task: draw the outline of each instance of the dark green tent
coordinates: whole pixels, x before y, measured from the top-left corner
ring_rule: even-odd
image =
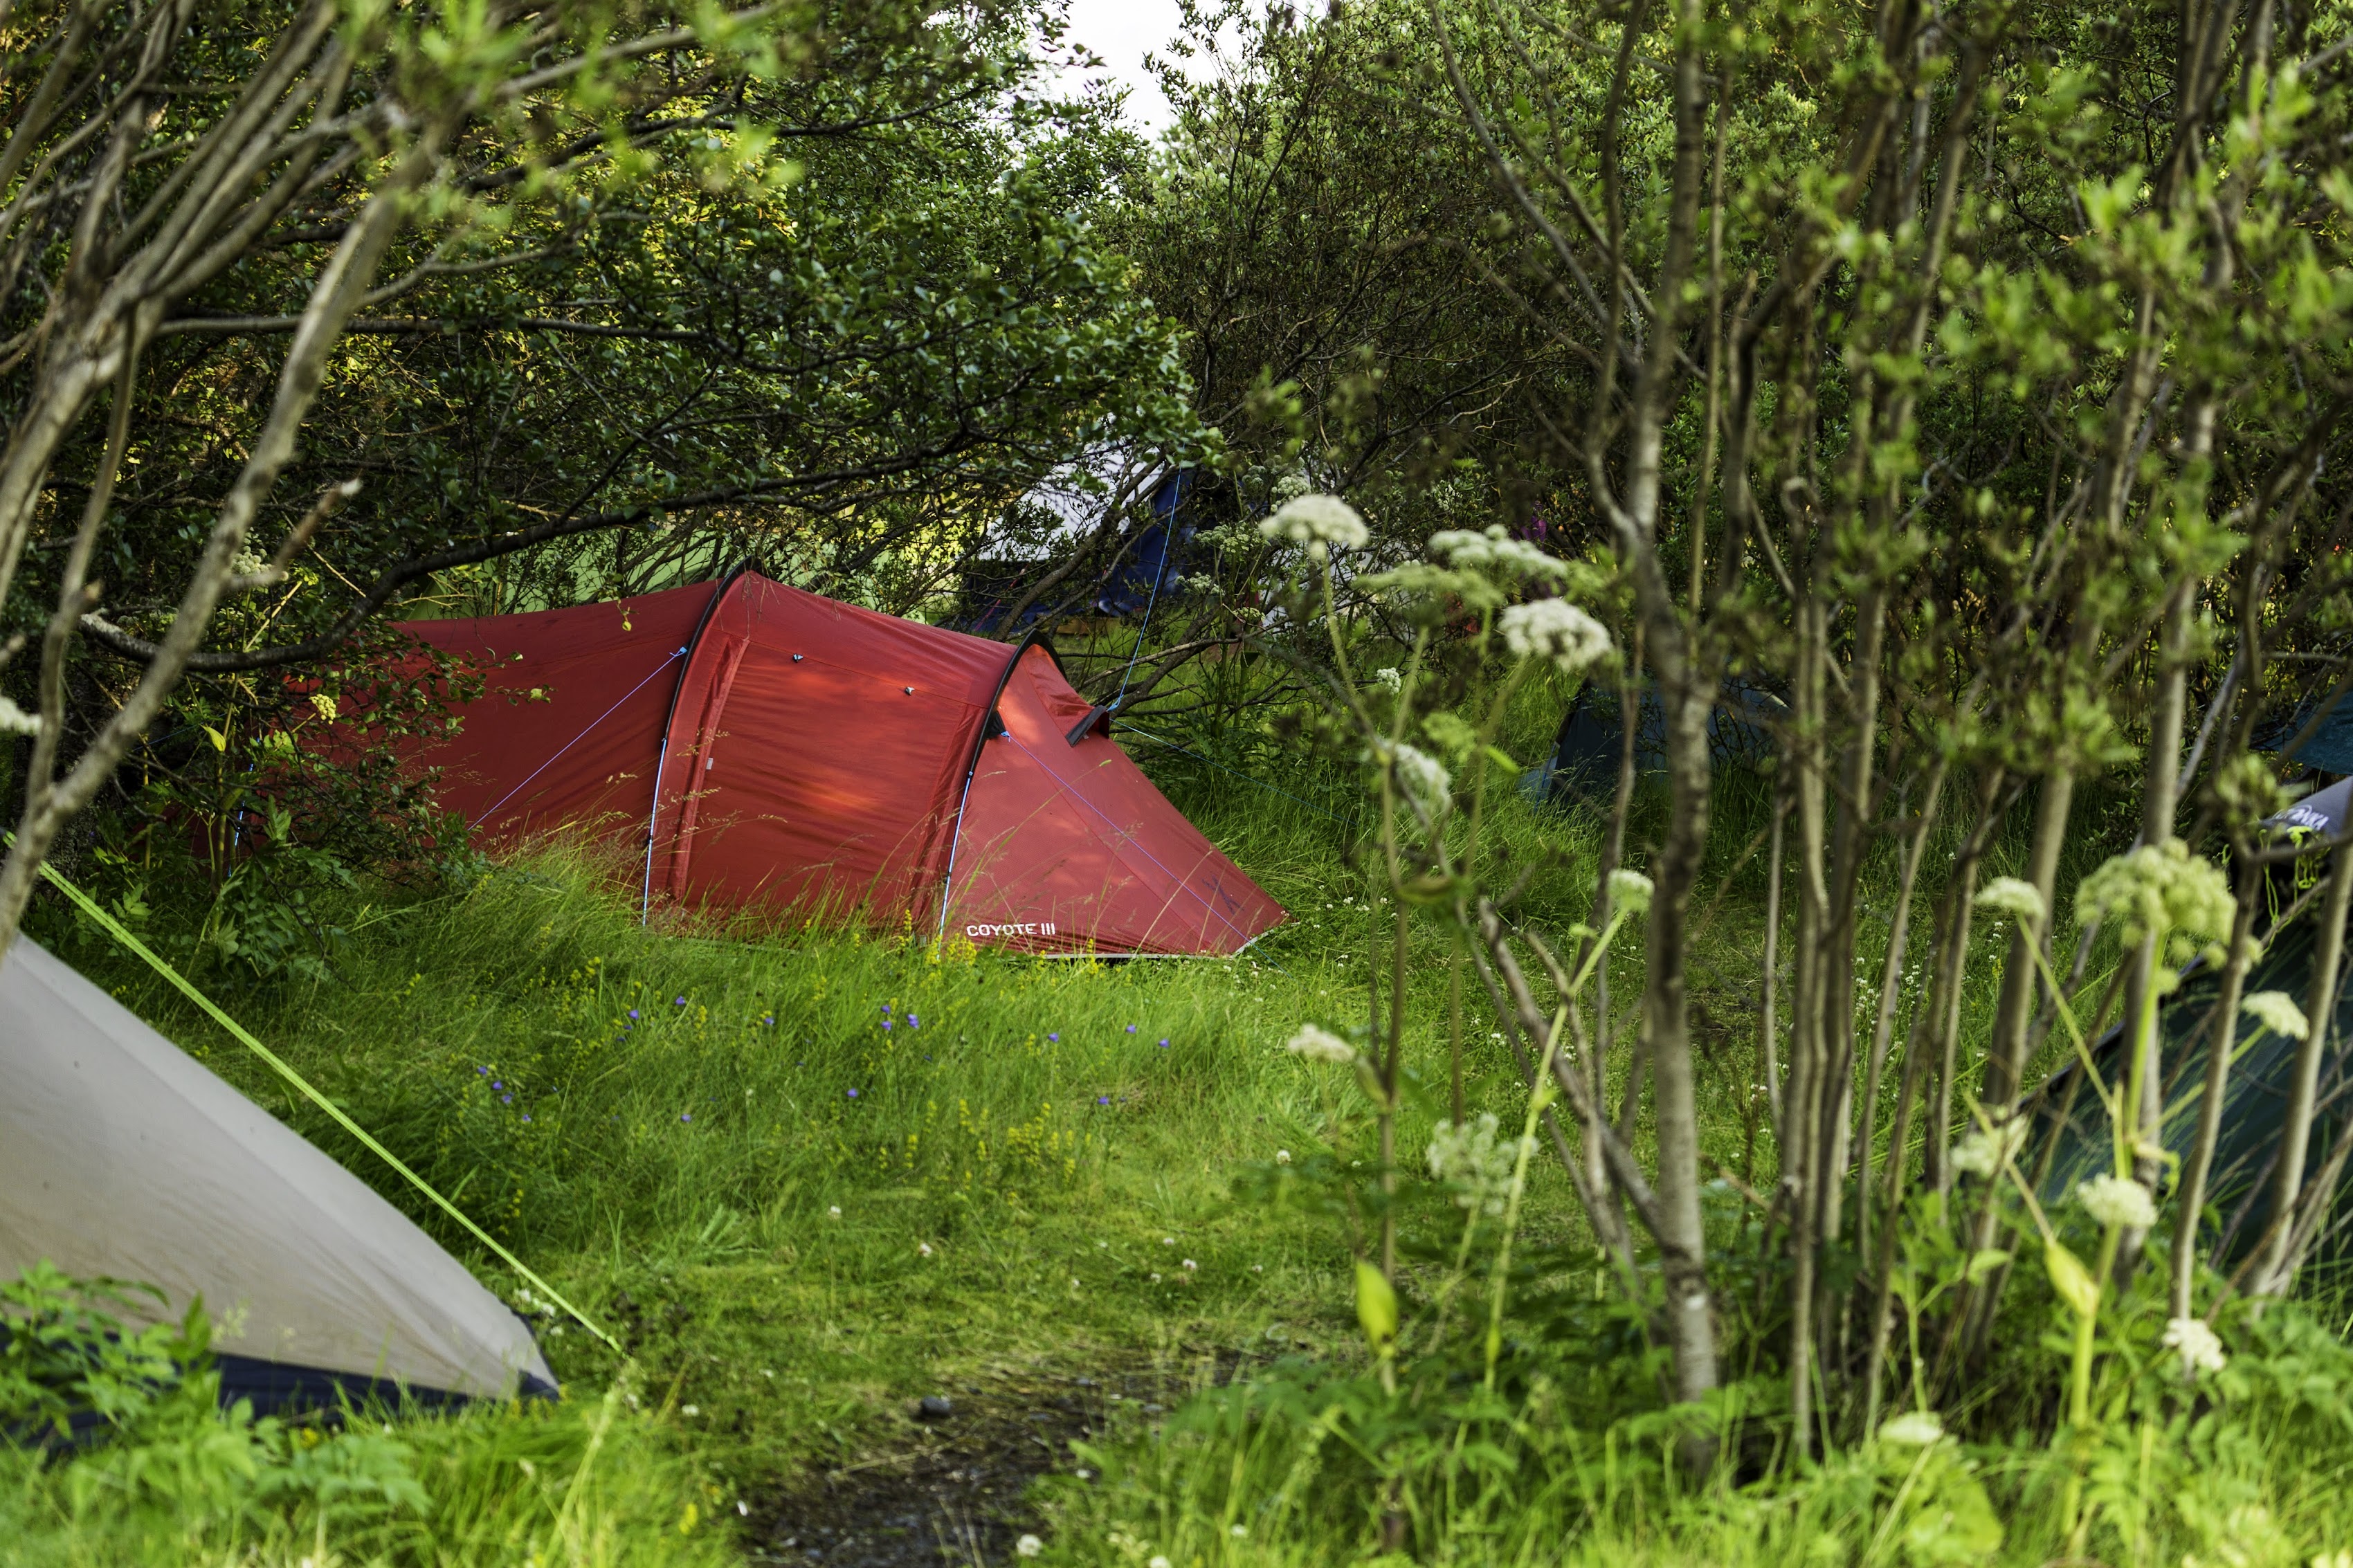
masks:
[[[2206,1199],[2223,1226],[2218,1256],[2236,1258],[2263,1239],[2271,1223],[2271,1197],[2298,1041],[2280,1036],[2243,1012],[2236,1023],[2220,1136]],[[2326,847],[2344,831],[2353,803],[2353,779],[2311,795],[2263,825],[2274,841],[2301,838],[2314,852],[2279,866],[2269,885],[2265,951],[2245,976],[2242,994],[2282,991],[2307,1011],[2321,920],[2316,883],[2326,879]],[[2165,1148],[2186,1162],[2196,1141],[2206,1083],[2212,1016],[2222,977],[2220,967],[2193,963],[2159,1010]],[[2033,1106],[2037,1135],[2029,1146],[2040,1150],[2055,1132],[2057,1142],[2042,1190],[2045,1203],[2062,1200],[2082,1181],[2112,1169],[2110,1131],[2097,1097],[2088,1092],[2078,1064],[2053,1074]],[[2343,964],[2321,1064],[2316,1121],[2307,1158],[2306,1179],[2319,1169],[2353,1110],[2347,1047],[2353,1038],[2353,1004]],[[2126,1065],[2120,1027],[2109,1030],[2094,1047],[2093,1056],[2112,1092],[2119,1092]],[[2324,1233],[2312,1256],[2319,1259],[2334,1253]]]

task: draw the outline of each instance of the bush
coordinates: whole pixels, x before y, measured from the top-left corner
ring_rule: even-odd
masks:
[[[180,1322],[129,1331],[110,1312],[128,1299],[118,1286],[70,1279],[43,1263],[0,1289],[0,1554],[13,1564],[333,1561],[389,1564],[706,1564],[730,1560],[724,1531],[706,1526],[715,1500],[655,1418],[639,1413],[625,1377],[595,1403],[484,1405],[447,1415],[353,1407],[300,1419],[257,1415],[244,1401],[222,1407],[205,1311],[193,1306]]]

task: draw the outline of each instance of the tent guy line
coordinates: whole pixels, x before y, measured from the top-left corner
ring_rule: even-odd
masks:
[[[1213,759],[1142,730],[1131,721],[1123,719],[1117,721],[1117,730],[1133,733],[1161,746],[1206,763],[1246,783],[1293,802],[1344,825],[1352,823],[1355,818],[1344,817],[1301,797],[1217,762]]]
[[[86,893],[51,866],[44,862],[41,875],[130,952],[140,957],[292,1086],[517,1272],[521,1277],[617,1354],[627,1355],[617,1342],[418,1174],[186,979],[173,965],[147,947]]]
[[[1118,847],[1132,847],[1182,890],[1192,894],[1210,915],[1247,942],[1254,938],[1218,910],[1207,896],[1190,886],[1188,881],[1173,871],[1145,848],[1132,831],[1123,828],[1085,796],[1073,782],[1056,778],[1060,789],[1108,825],[1118,840]],[[1054,776],[1036,752],[1008,731],[1005,737],[1039,765],[1041,771]]]
[[[491,815],[506,805],[512,798],[623,706],[645,686],[690,650],[681,645],[627,693],[552,753],[536,768],[472,821],[470,826],[478,827]]]

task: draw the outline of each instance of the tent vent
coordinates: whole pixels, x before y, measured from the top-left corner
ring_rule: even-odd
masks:
[[[797,653],[791,656],[792,662],[799,662],[803,661],[804,656]]]
[[[914,694],[914,689],[911,685],[903,688],[905,694],[910,695]]]

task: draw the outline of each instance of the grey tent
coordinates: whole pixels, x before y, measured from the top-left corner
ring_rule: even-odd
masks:
[[[424,1232],[355,1176],[183,1052],[53,955],[21,937],[0,961],[0,1279],[47,1258],[69,1275],[138,1282],[161,1289],[168,1305],[141,1300],[151,1319],[174,1318],[199,1295],[214,1322],[224,1398],[250,1397],[259,1408],[332,1404],[340,1394],[407,1396],[425,1404],[553,1393],[553,1378],[526,1325]]]

